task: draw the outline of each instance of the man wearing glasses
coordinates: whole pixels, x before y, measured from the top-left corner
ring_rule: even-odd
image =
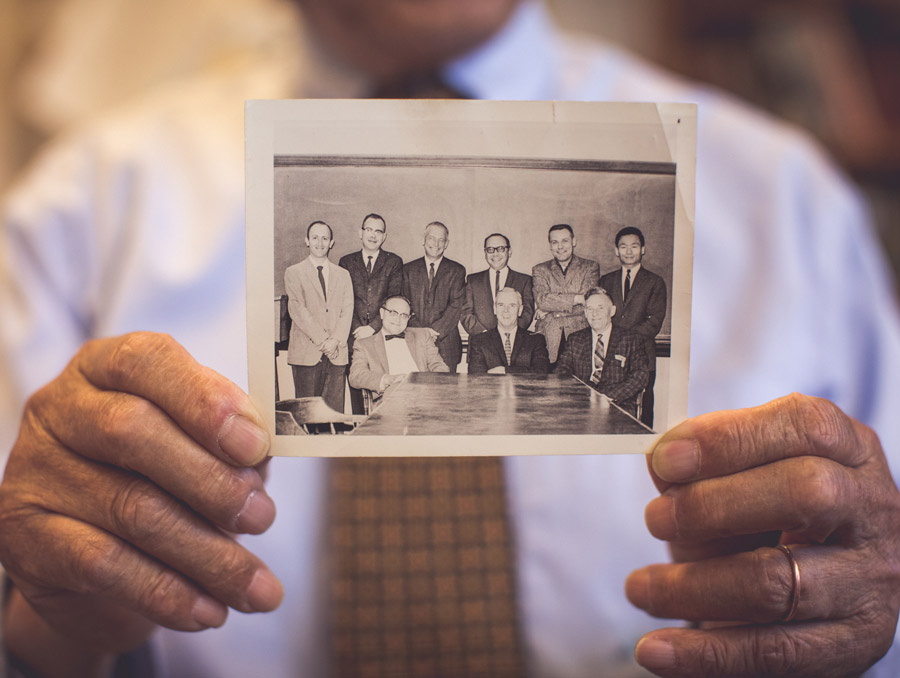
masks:
[[[442,222],[434,221],[426,227],[424,237],[424,256],[405,264],[403,271],[402,294],[409,299],[413,314],[411,322],[413,327],[427,328],[433,337],[442,359],[451,372],[455,372],[462,355],[462,345],[458,326],[465,295],[465,268],[460,264],[445,257],[444,253],[449,244],[449,230]]]
[[[401,380],[410,372],[448,372],[449,368],[441,358],[431,334],[427,328],[408,328],[411,312],[409,300],[403,296],[398,295],[387,298],[380,310],[381,330],[373,335],[360,339],[355,343],[349,375],[350,386],[380,393]]]
[[[361,250],[344,255],[338,264],[350,273],[354,294],[354,309],[348,345],[351,357],[355,341],[373,335],[380,330],[382,321],[378,311],[387,297],[400,294],[401,288],[403,263],[400,256],[381,249],[386,237],[386,221],[380,214],[372,213],[364,216],[360,230]],[[350,400],[353,413],[360,414],[364,413],[363,399],[360,389],[350,388]]]
[[[498,325],[494,310],[497,293],[506,287],[517,290],[522,296],[522,312],[518,319],[518,327],[524,330],[529,327],[534,315],[534,301],[531,276],[510,269],[508,263],[511,256],[511,245],[509,239],[503,234],[495,233],[488,236],[484,242],[484,254],[490,268],[467,276],[466,295],[460,321],[470,337],[494,328]]]

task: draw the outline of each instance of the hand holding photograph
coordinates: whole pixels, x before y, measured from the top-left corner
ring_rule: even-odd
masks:
[[[696,109],[693,105],[550,102],[420,101],[307,101],[249,101],[246,109],[248,338],[251,395],[267,415],[274,435],[273,454],[299,456],[382,456],[635,453],[646,451],[657,435],[686,417],[692,269]]]

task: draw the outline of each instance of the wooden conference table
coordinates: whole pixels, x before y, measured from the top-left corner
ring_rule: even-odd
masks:
[[[648,433],[649,429],[590,387],[568,375],[514,375],[411,373],[405,381],[388,389],[372,414],[354,431],[353,435],[495,435],[636,434]]]

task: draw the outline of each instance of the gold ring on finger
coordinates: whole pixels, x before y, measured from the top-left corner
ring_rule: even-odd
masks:
[[[792,588],[789,608],[786,614],[781,619],[782,622],[789,622],[794,619],[797,612],[800,598],[801,588],[801,580],[799,566],[794,554],[788,546],[780,544],[776,548],[783,552],[788,559],[792,575]]]

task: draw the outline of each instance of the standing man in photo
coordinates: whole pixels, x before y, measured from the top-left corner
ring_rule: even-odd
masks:
[[[328,255],[334,243],[332,228],[323,221],[314,221],[308,227],[305,241],[310,256],[285,270],[285,287],[288,298],[288,308],[292,323],[288,351],[288,361],[292,369],[296,397],[322,396],[328,406],[338,412],[344,412],[344,378],[348,363],[348,342],[353,311],[353,298],[352,283],[348,272],[330,262]]]
[[[556,224],[549,229],[548,240],[553,258],[534,266],[532,272],[537,321],[535,329],[545,336],[551,362],[556,362],[561,338],[587,326],[584,313],[585,293],[599,283],[600,274],[597,262],[579,257],[573,253],[577,244],[572,226],[565,224]]]
[[[354,308],[347,348],[352,357],[354,341],[374,335],[382,328],[382,319],[379,311],[386,298],[400,294],[402,283],[402,271],[403,263],[400,257],[381,248],[386,238],[386,221],[380,214],[370,213],[363,218],[360,230],[361,250],[344,255],[338,264],[349,272],[352,282],[354,298]],[[350,387],[350,400],[353,414],[361,414],[365,411],[361,389]]]
[[[443,256],[449,244],[449,230],[442,222],[434,221],[426,227],[424,237],[424,256],[404,265],[403,274],[402,294],[410,300],[413,314],[408,326],[430,328],[442,359],[449,368],[450,372],[455,372],[462,356],[462,345],[458,326],[465,297],[465,268],[460,264]]]
[[[643,338],[647,354],[649,375],[642,399],[640,420],[648,427],[653,428],[654,388],[656,373],[656,352],[655,339],[662,326],[667,307],[667,290],[665,282],[660,276],[644,268],[641,263],[645,252],[645,237],[637,227],[627,226],[618,231],[615,238],[616,256],[622,264],[620,268],[602,276],[599,285],[608,291],[616,308],[616,325],[624,329],[629,329]]]
[[[528,329],[534,316],[534,296],[531,276],[512,270],[508,265],[511,254],[511,243],[506,235],[495,233],[488,236],[484,242],[484,252],[489,268],[469,275],[467,279],[466,295],[461,317],[461,322],[470,337],[496,327],[497,321],[494,310],[497,293],[507,287],[518,290],[522,298],[522,312],[518,319],[518,326],[523,329]]]

